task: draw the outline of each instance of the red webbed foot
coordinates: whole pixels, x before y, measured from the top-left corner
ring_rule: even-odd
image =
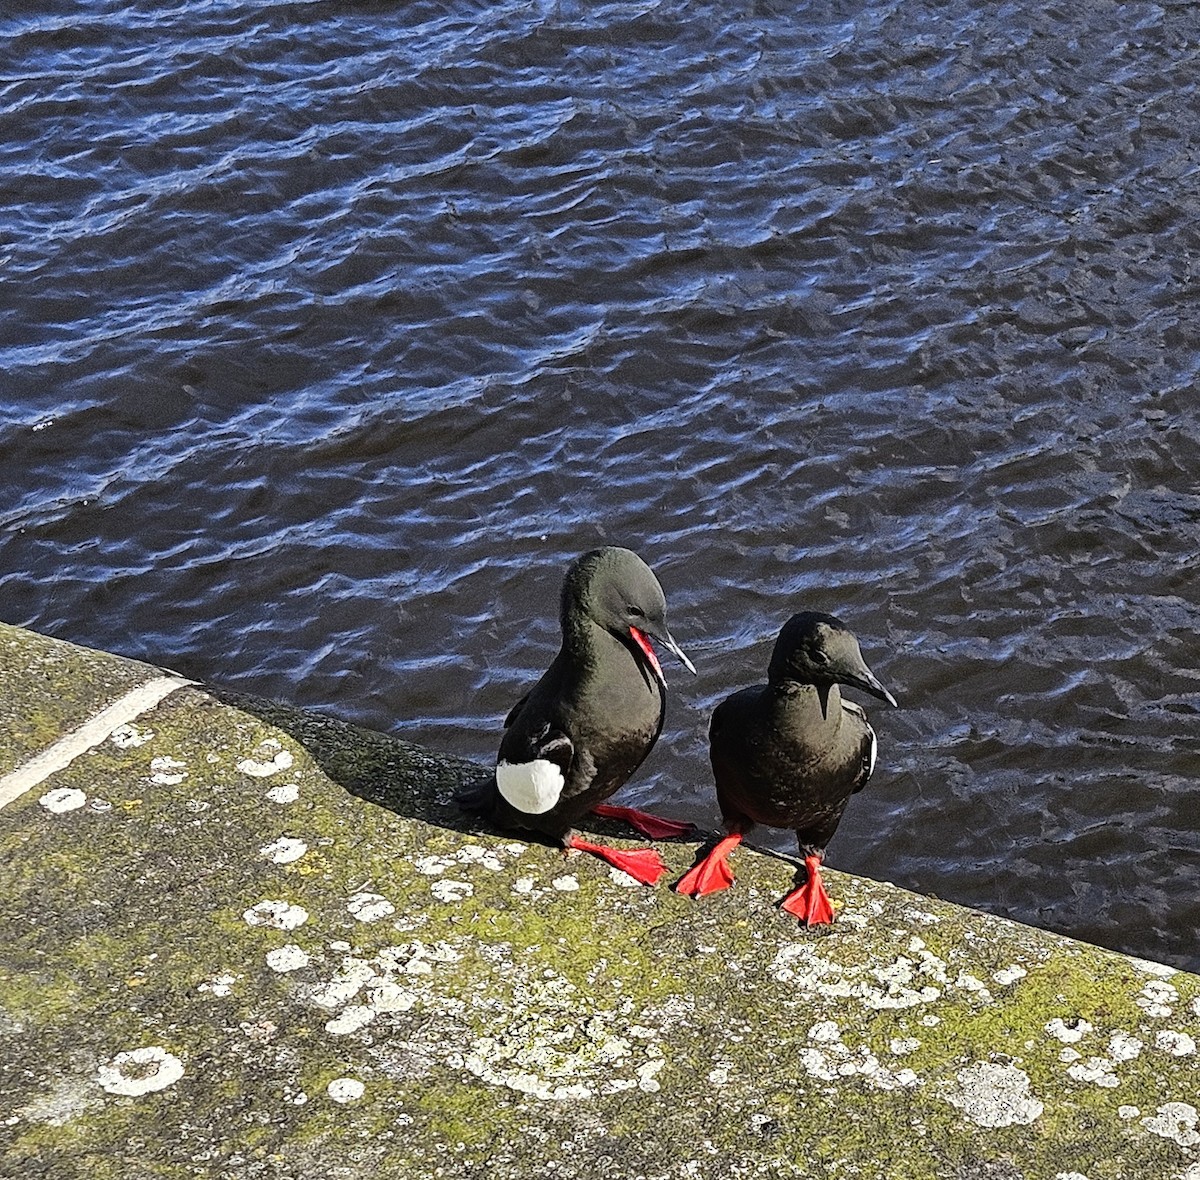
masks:
[[[598,804],[592,810],[594,815],[626,822],[644,835],[652,839],[663,839],[690,835],[694,829],[694,824],[662,818],[633,808],[604,804]]]
[[[806,857],[804,863],[808,875],[805,883],[788,895],[781,904],[781,908],[810,926],[830,924],[834,921],[834,913],[820,873],[821,858],[813,855]]]
[[[567,842],[566,847],[595,855],[625,872],[641,883],[654,886],[668,869],[657,853],[653,849],[621,850],[588,842],[576,836],[571,836]]]
[[[733,884],[735,878],[727,862],[729,856],[743,838],[739,833],[723,837],[674,887],[676,892],[697,897],[725,890]]]

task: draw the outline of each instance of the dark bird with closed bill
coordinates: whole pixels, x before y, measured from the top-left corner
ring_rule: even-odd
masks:
[[[839,685],[860,689],[896,707],[896,700],[867,667],[855,636],[835,616],[814,612],[795,614],[780,631],[768,668],[768,684],[745,688],[726,698],[714,711],[710,726],[710,754],[726,835],[676,884],[676,891],[698,897],[728,888],[735,880],[727,862],[730,854],[755,825],[795,830],[807,879],[782,901],[782,908],[812,926],[832,922],[834,913],[820,875],[821,864],[851,796],[867,784],[876,762],[876,738],[862,707],[842,697]]]

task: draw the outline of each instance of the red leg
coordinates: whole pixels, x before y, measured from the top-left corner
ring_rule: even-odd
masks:
[[[566,847],[595,855],[632,876],[640,882],[649,885],[655,885],[667,869],[660,857],[653,849],[644,849],[624,851],[588,842],[576,836],[570,836]]]
[[[721,839],[674,887],[676,892],[696,897],[721,891],[730,887],[735,880],[727,862],[728,857],[743,839],[742,834],[730,834]]]
[[[781,908],[810,926],[830,924],[834,921],[834,913],[820,874],[821,858],[815,855],[806,856],[804,863],[808,874],[805,883],[788,895],[781,904]]]
[[[644,835],[652,839],[662,839],[690,835],[694,829],[693,824],[668,819],[635,809],[614,805],[600,804],[593,807],[592,811],[595,815],[628,823]]]

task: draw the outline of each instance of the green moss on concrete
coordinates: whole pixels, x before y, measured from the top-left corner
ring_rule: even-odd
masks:
[[[157,668],[58,641],[0,622],[0,683],[5,689],[0,695],[0,776],[7,773],[137,685],[161,674]]]
[[[74,1176],[212,1174],[217,1160],[241,1159],[230,1175],[301,1178],[384,1175],[633,1177],[848,1176],[917,1180],[1184,1177],[1200,1151],[1158,1108],[1195,1101],[1200,1055],[1160,1048],[1159,1033],[1200,1038],[1197,980],[865,880],[829,873],[841,917],[831,932],[807,932],[774,907],[794,877],[791,865],[742,850],[733,891],[697,902],[631,884],[600,862],[478,828],[454,810],[449,795],[480,768],[285,707],[183,689],[138,723],[154,738],[136,748],[106,742],[53,779],[88,795],[85,807],[55,816],[30,795],[0,813],[0,891],[17,902],[0,920],[0,1120],[10,1135],[0,1170]],[[181,1061],[184,1074],[160,1091],[126,1098],[101,1089],[100,1070],[121,1052],[157,1045]],[[693,860],[694,844],[661,846],[676,876]],[[287,928],[247,921],[265,901],[304,909],[273,910]],[[981,1076],[1013,1089],[1009,1108],[975,1083]],[[341,1103],[345,1078],[364,1088]]]

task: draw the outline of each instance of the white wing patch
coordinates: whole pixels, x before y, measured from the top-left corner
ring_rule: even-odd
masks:
[[[520,812],[527,814],[542,814],[552,809],[558,802],[565,784],[564,776],[557,764],[545,759],[536,759],[528,763],[512,764],[500,760],[496,768],[496,783],[502,797]]]

